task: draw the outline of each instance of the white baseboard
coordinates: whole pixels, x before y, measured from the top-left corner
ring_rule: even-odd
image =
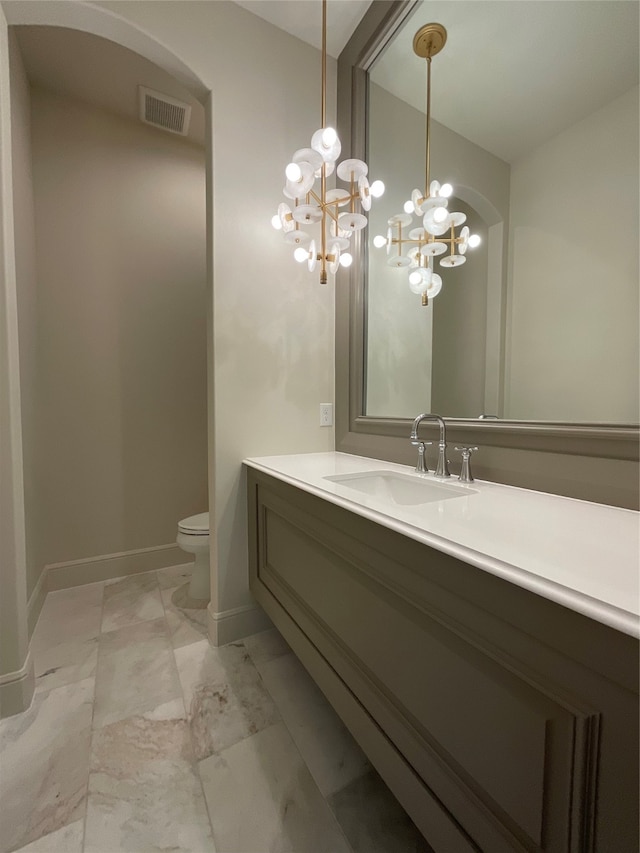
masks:
[[[31,703],[35,687],[35,681],[33,663],[30,653],[27,653],[27,657],[23,666],[19,670],[0,675],[0,719],[20,713],[28,709]]]
[[[219,612],[214,612],[209,604],[208,613],[208,633],[211,644],[217,647],[240,640],[245,637],[272,628],[273,624],[262,608],[256,604],[250,604],[241,607]]]
[[[48,564],[44,570],[47,574],[46,585],[47,591],[52,591],[164,568],[189,562],[187,555],[175,543],[117,553],[60,563]]]
[[[70,561],[45,565],[27,603],[27,617],[29,637],[32,635],[48,592],[136,574],[191,562],[188,555],[174,543]],[[35,682],[32,659],[28,653],[24,666],[20,670],[0,675],[0,718],[22,712],[29,707],[33,695]]]
[[[163,568],[193,562],[175,543],[71,561],[45,565],[37,583],[29,599],[27,607],[27,616],[29,636],[33,633],[48,592]]]
[[[45,566],[42,571],[36,585],[29,598],[27,606],[27,614],[28,634],[30,638],[36,625],[45,600],[48,589],[47,578],[48,573]]]

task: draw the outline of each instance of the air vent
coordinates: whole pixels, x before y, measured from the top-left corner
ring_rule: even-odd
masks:
[[[145,123],[158,127],[164,130],[184,136],[188,132],[191,110],[191,106],[185,103],[161,93],[139,86],[140,119]]]

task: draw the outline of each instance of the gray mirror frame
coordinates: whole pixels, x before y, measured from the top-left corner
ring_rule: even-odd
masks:
[[[637,425],[516,421],[476,421],[446,418],[450,444],[477,444],[485,451],[474,456],[475,475],[491,480],[634,508],[638,506],[638,468],[640,429]],[[364,413],[364,372],[367,244],[358,231],[352,268],[338,272],[336,287],[336,447],[339,451],[409,463],[414,459],[409,444],[410,419],[368,417]],[[338,130],[345,150],[353,157],[367,159],[367,132],[368,70],[375,59],[417,4],[418,0],[375,0],[339,58],[337,116]],[[578,459],[590,464],[588,473]]]

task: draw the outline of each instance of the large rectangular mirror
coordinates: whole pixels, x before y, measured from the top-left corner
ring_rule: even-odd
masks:
[[[408,419],[420,411],[436,411],[450,418],[475,418],[486,414],[509,420],[625,424],[638,422],[639,366],[638,171],[638,3],[615,0],[584,2],[425,0],[416,3],[368,68],[367,155],[371,176],[385,180],[387,192],[371,209],[365,274],[363,390],[364,416]],[[455,193],[448,206],[463,213],[484,242],[457,268],[434,268],[443,278],[442,291],[425,307],[408,286],[408,269],[390,266],[398,247],[372,248],[373,235],[386,235],[389,217],[400,212],[414,188],[425,190],[426,62],[411,47],[416,31],[431,20],[443,24],[449,34],[444,48],[431,61],[431,177],[452,183]]]
[[[369,163],[371,179],[385,179],[388,191],[375,204],[350,271],[339,272],[336,293],[336,446],[343,451],[407,463],[414,459],[407,439],[412,416],[431,408],[447,418],[449,442],[480,444],[484,450],[476,455],[477,476],[625,506],[638,505],[638,3],[623,0],[494,2],[489,0],[375,0],[338,61],[338,126],[344,148]],[[373,248],[373,237],[386,231],[387,221],[424,180],[425,69],[410,43],[422,23],[439,20],[449,31],[446,46],[433,60],[433,176],[456,185],[456,205],[485,236],[482,245],[463,267],[444,270],[442,291],[426,310],[408,287],[404,271],[386,267],[386,252]],[[530,122],[522,128],[509,121],[522,113]]]

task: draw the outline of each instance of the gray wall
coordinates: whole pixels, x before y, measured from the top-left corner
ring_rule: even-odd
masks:
[[[423,308],[420,297],[410,293],[407,268],[395,269],[387,265],[387,250],[374,248],[371,241],[376,234],[386,234],[388,217],[401,212],[413,189],[425,190],[425,114],[372,83],[369,100],[369,165],[372,178],[382,177],[388,187],[383,197],[373,204],[368,231],[369,275],[367,290],[367,321],[368,325],[366,415],[413,418],[419,411],[435,411],[450,417],[476,417],[487,409],[485,397],[485,355],[500,345],[498,340],[487,340],[487,287],[501,291],[501,262],[489,268],[487,227],[507,220],[509,203],[509,165],[432,119],[431,126],[431,179],[451,182],[459,197],[450,199],[449,208],[466,213],[471,231],[482,235],[482,246],[467,252],[467,263],[457,268],[441,268],[437,258],[433,268],[443,279],[442,291]],[[500,325],[500,301],[493,298],[492,307]],[[492,366],[491,386],[498,384],[497,369]],[[421,222],[414,216],[413,225],[403,230],[403,237]]]
[[[387,248],[374,248],[372,241],[375,235],[387,236],[389,217],[403,212],[403,206],[414,188],[424,189],[425,122],[424,115],[375,84],[371,84],[369,103],[369,158],[370,180],[381,179],[385,182],[385,194],[373,202],[368,227],[364,232],[369,254],[367,292],[367,330],[368,344],[365,359],[367,368],[366,415],[416,416],[418,410],[431,411],[432,388],[432,330],[435,305],[442,293],[427,307],[421,306],[421,297],[410,292],[407,269],[387,266]],[[413,226],[403,229],[403,238],[408,237],[408,232],[420,223],[415,216]],[[397,248],[392,248],[391,255],[399,254]],[[405,246],[401,254],[406,254],[409,247]]]
[[[542,145],[512,166],[509,306],[506,417],[638,423],[639,368],[638,161],[638,87],[634,88]]]
[[[172,543],[178,519],[207,509],[205,242],[205,182],[203,150],[172,135],[36,89],[32,93],[32,128],[38,275],[39,405],[39,522],[44,563],[57,563]]]
[[[38,581],[43,565],[38,520],[39,516],[38,445],[38,338],[37,323],[38,301],[36,266],[36,247],[31,132],[31,99],[29,86],[15,34],[9,30],[11,89],[12,172],[14,191],[13,202],[18,316],[24,493],[25,513],[27,590],[30,595]]]
[[[283,170],[295,148],[306,145],[319,123],[320,53],[232,3],[188,3],[188,15],[183,2],[69,4],[53,2],[46,4],[8,4],[2,7],[11,23],[74,26],[115,40],[169,70],[207,105],[207,129],[211,136],[207,169],[207,200],[210,210],[208,277],[206,299],[211,332],[209,354],[209,503],[217,538],[212,542],[212,601],[209,608],[214,623],[227,619],[238,637],[247,625],[233,622],[236,614],[255,612],[247,584],[246,515],[241,463],[243,456],[333,449],[334,430],[320,427],[318,403],[333,399],[334,363],[334,284],[324,287],[291,258],[291,250],[268,224],[282,198]],[[335,117],[335,60],[328,60],[328,119]],[[3,208],[12,188],[2,186]],[[10,361],[0,365],[12,377]]]
[[[33,693],[33,669],[29,666],[27,617],[24,488],[20,391],[18,316],[16,285],[16,258],[14,232],[12,142],[10,47],[7,24],[4,14],[0,8],[0,588],[0,716],[8,716],[27,707]]]
[[[465,213],[471,232],[481,236],[483,243],[467,254],[467,262],[459,267],[437,270],[443,277],[443,289],[433,301],[433,335],[432,410],[446,416],[477,418],[485,409],[486,339],[487,304],[487,228],[479,216],[467,205],[456,199],[451,199],[449,208]]]
[[[633,423],[639,421],[638,190],[638,91],[637,86],[509,166],[438,123],[432,122],[431,176],[451,181],[467,202],[475,194],[479,203],[470,202],[494,233],[502,221],[508,252],[506,287],[499,281],[501,243],[468,253],[464,267],[442,271],[444,289],[433,301],[433,320],[427,324],[418,313],[419,301],[406,295],[406,271],[386,268],[384,251],[370,248],[368,387],[367,415],[410,417],[430,401],[433,410],[452,417],[477,417],[482,411],[509,419]],[[377,231],[384,233],[385,217],[402,210],[401,198],[410,195],[409,171],[418,187],[424,180],[424,115],[373,84],[370,99],[371,166],[390,175],[391,191],[376,207]],[[499,360],[502,334],[506,336],[506,357]],[[403,186],[400,198],[394,197],[397,182]],[[500,385],[504,385],[504,402],[500,403]],[[483,376],[484,359],[490,372]]]

